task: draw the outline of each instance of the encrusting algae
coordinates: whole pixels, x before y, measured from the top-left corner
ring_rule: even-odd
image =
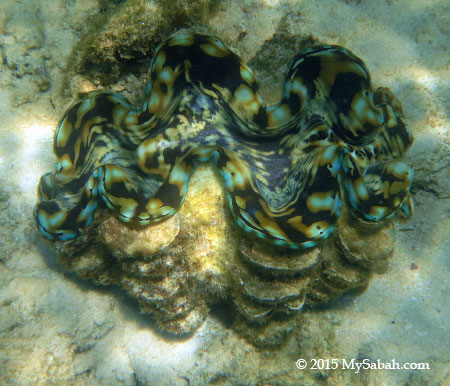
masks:
[[[193,175],[185,202],[178,212],[168,220],[142,229],[132,229],[107,212],[99,212],[90,228],[74,241],[56,243],[61,262],[69,269],[96,283],[106,285],[113,284],[125,289],[130,296],[137,299],[143,312],[153,314],[161,329],[178,334],[192,332],[200,326],[214,304],[228,302],[235,306],[234,328],[257,346],[273,346],[282,343],[290,331],[302,325],[302,305],[320,304],[347,291],[366,287],[373,272],[383,271],[393,250],[395,241],[395,230],[392,224],[380,224],[376,226],[360,221],[347,212],[339,219],[336,231],[322,245],[304,253],[281,255],[266,245],[262,247],[241,235],[224,203],[223,190],[213,170],[205,164]]]

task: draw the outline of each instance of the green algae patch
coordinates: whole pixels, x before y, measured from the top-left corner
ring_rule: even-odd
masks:
[[[129,1],[99,2],[99,13],[88,20],[86,29],[82,34],[79,41],[74,47],[68,60],[66,76],[64,82],[65,90],[75,74],[80,74],[97,84],[110,85],[118,81],[124,72],[139,70],[140,65],[149,61],[156,46],[174,31],[181,28],[192,27],[200,29],[207,23],[209,16],[216,8],[219,3],[218,1],[193,1],[188,3],[180,1],[167,2],[161,1],[151,2],[147,0],[127,0]]]

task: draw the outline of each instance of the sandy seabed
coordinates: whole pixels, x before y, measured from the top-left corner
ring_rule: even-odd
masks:
[[[84,28],[86,19],[99,13],[100,3],[93,0],[3,0],[0,5],[0,209],[0,384],[151,385],[446,385],[450,384],[449,278],[450,236],[450,212],[449,49],[450,6],[446,0],[411,0],[237,1],[222,2],[206,27],[225,41],[249,63],[258,53],[263,44],[282,29],[285,34],[312,36],[320,41],[345,46],[362,58],[370,70],[374,85],[389,87],[402,102],[405,115],[416,139],[406,159],[415,166],[416,174],[412,189],[417,211],[408,223],[398,225],[398,241],[387,271],[373,277],[367,290],[359,296],[345,296],[318,310],[305,312],[305,327],[282,347],[272,350],[257,349],[224,325],[220,318],[211,315],[191,337],[179,339],[160,334],[150,316],[140,314],[137,305],[116,289],[96,286],[64,271],[57,262],[55,254],[35,230],[32,215],[39,176],[53,167],[52,140],[55,126],[72,99],[71,90],[61,91],[68,57]],[[430,370],[298,370],[295,364],[299,358],[347,359],[408,363],[427,363]],[[270,82],[261,69],[263,90],[271,90]]]

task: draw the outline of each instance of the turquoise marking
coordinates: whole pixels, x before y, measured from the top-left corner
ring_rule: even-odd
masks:
[[[157,105],[159,104],[160,100],[160,98],[158,94],[156,93],[152,93],[149,100],[148,104],[152,106]]]
[[[152,84],[150,83],[148,83],[145,90],[145,94],[144,102],[141,109],[140,110],[141,113],[147,110],[149,97],[152,88]]]
[[[95,211],[97,209],[98,203],[96,199],[95,201],[90,210],[89,209],[89,214],[88,218],[86,222],[86,226],[89,226],[91,223],[94,217]]]
[[[195,153],[199,155],[198,162],[208,162],[212,160],[217,163],[218,155],[217,151],[211,151],[211,148],[206,147],[204,148],[200,148],[195,151]]]
[[[356,209],[358,209],[358,203],[359,201],[351,183],[346,180],[344,182],[345,189],[348,195],[348,200],[353,208]]]
[[[242,103],[246,103],[252,100],[253,99],[253,95],[250,89],[246,88],[239,89],[236,93],[237,100]]]
[[[333,160],[334,156],[335,156],[335,152],[337,148],[337,146],[335,145],[330,145],[329,147],[328,145],[323,155],[323,159],[327,161],[329,161]]]
[[[48,219],[43,214],[39,214],[39,220],[41,224],[45,224],[44,225],[47,229],[50,227],[54,227],[61,222],[64,217],[64,213],[62,210],[61,212],[52,216],[52,218]]]
[[[330,237],[329,236],[333,231],[335,229],[335,225],[333,224],[329,226],[327,230],[323,233],[321,237],[324,238]]]
[[[54,235],[49,233],[39,224],[38,223],[38,228],[42,235],[43,234],[47,239],[51,240],[55,240],[56,239]]]
[[[104,182],[103,184],[104,178],[104,167],[100,167],[95,171],[94,172],[94,178],[95,176],[98,180],[98,190],[99,194],[104,195],[105,193]]]
[[[60,231],[58,237],[59,240],[62,241],[66,241],[74,239],[77,237],[77,233],[76,233],[72,231]]]
[[[108,198],[104,185],[105,173],[104,167],[100,167],[97,169],[98,187],[98,192],[106,206],[110,209],[114,209],[114,205],[112,204]]]
[[[224,179],[226,188],[228,188],[229,189],[233,187],[233,183],[231,175],[228,170],[224,171],[223,169],[219,169],[219,172]]]
[[[343,154],[340,154],[340,156],[334,159],[331,164],[331,168],[329,165],[328,168],[333,177],[335,177],[339,175],[339,172],[342,167]]]
[[[116,178],[123,179],[125,176],[124,172],[120,169],[116,168],[108,168],[106,172],[106,180],[108,181],[112,178]]]
[[[174,45],[184,45],[188,44],[190,39],[193,36],[190,34],[176,34],[170,41],[170,43]]]
[[[334,199],[332,195],[326,195],[328,196],[324,199],[323,199],[316,197],[309,198],[309,203],[317,210],[326,210],[332,208],[334,205]]]
[[[235,220],[240,227],[246,232],[250,234],[256,234],[259,238],[264,237],[258,233],[255,233],[255,230],[249,226],[238,217],[235,217]]]
[[[88,112],[91,108],[93,103],[92,98],[88,97],[87,99],[83,100],[80,104],[78,108],[77,114],[80,116],[82,116]]]
[[[401,211],[409,218],[411,215],[410,207],[407,201],[405,202],[401,205]]]
[[[317,242],[315,241],[310,241],[302,243],[302,247],[305,248],[311,248],[317,245]]]
[[[166,69],[163,69],[159,74],[159,79],[165,81],[167,83],[168,83],[172,80],[172,76],[170,72]]]
[[[284,98],[290,97],[289,96],[289,95],[291,92],[292,87],[292,83],[290,82],[286,82],[285,85],[284,94]]]
[[[288,116],[284,108],[278,107],[273,111],[273,115],[272,116],[275,121],[279,122],[283,121],[288,118]]]
[[[97,201],[96,199],[92,205],[90,205],[88,204],[85,208],[84,207],[80,213],[80,217],[83,219],[84,217],[86,220],[86,226],[87,226],[91,223],[94,216],[95,211],[97,207]]]
[[[414,173],[410,166],[399,161],[412,142],[411,132],[400,113],[389,104],[375,105],[368,71],[360,60],[347,50],[337,46],[322,45],[303,50],[289,68],[280,102],[268,109],[260,96],[253,72],[218,39],[210,36],[186,33],[173,36],[159,46],[151,63],[151,80],[167,85],[156,92],[151,83],[146,85],[145,98],[140,108],[133,105],[124,97],[116,93],[96,91],[90,93],[73,103],[56,128],[54,146],[58,159],[53,173],[44,175],[40,181],[35,217],[40,232],[49,240],[70,240],[91,223],[101,198],[107,207],[114,209],[113,201],[123,202],[122,213],[116,213],[120,220],[145,225],[174,213],[185,199],[191,175],[180,162],[193,162],[193,171],[201,161],[219,165],[219,172],[226,189],[225,197],[238,225],[262,239],[270,240],[274,245],[296,249],[312,247],[331,234],[342,207],[340,194],[344,193],[350,207],[362,217],[377,221],[392,217],[396,211],[411,215],[409,186]],[[324,228],[305,231],[293,228],[289,236],[292,240],[283,240],[282,231],[289,216],[278,216],[271,207],[280,208],[301,207],[305,216],[331,225]],[[404,186],[398,194],[398,198],[408,197],[401,203],[394,194],[383,198],[371,192],[368,177],[366,186],[355,182],[369,172],[379,181],[405,180]],[[340,104],[328,93],[334,79],[345,73],[353,73],[359,79],[356,84],[339,85],[350,90],[345,108],[339,111]],[[135,213],[136,207],[143,208],[153,196],[160,199],[164,208],[154,218],[145,212]],[[263,227],[255,217],[255,209],[263,211],[269,222]],[[380,122],[380,127],[369,127],[368,121],[375,121],[384,114],[390,117],[388,122]],[[362,137],[354,139],[353,143],[365,143],[362,147],[345,143],[347,138],[356,136],[355,129]],[[82,128],[88,139],[86,146],[78,147]],[[317,130],[317,122],[327,126],[331,136]],[[174,187],[180,188],[180,197],[165,198],[163,192],[178,194]],[[237,208],[235,196],[240,193],[245,209]],[[330,192],[324,199],[314,197],[314,192]],[[162,163],[168,169],[152,172]],[[329,74],[324,73],[330,64],[336,64]],[[317,70],[311,73],[307,70],[312,63]],[[228,63],[229,75],[220,64]],[[292,106],[298,106],[298,97],[302,105],[295,112]],[[362,213],[361,209],[372,210],[374,214]],[[73,129],[63,132],[65,124]],[[231,163],[219,162],[221,156]],[[253,199],[261,203],[252,206]],[[213,67],[217,62],[220,73]],[[398,208],[390,207],[398,201]],[[266,121],[271,127],[262,127]],[[314,134],[318,138],[311,143]],[[52,215],[46,216],[47,208]]]
[[[405,173],[410,169],[409,165],[403,162],[398,162],[394,164],[393,170],[394,174],[398,176],[399,176]]]
[[[367,220],[373,221],[377,221],[377,218],[374,216],[367,213],[361,212]]]
[[[251,224],[255,222],[248,213],[247,213],[242,210],[241,209],[240,214],[249,224]],[[255,230],[252,226],[251,229]]]
[[[340,216],[340,212],[342,207],[342,201],[339,196],[337,192],[336,195],[333,208],[331,213],[335,215],[335,218],[337,218]]]
[[[385,217],[386,211],[385,209],[378,207],[376,210],[376,214],[371,216],[372,218],[373,216],[374,221],[379,221]]]
[[[361,198],[368,197],[368,191],[364,184],[359,184],[357,187],[357,196]]]

